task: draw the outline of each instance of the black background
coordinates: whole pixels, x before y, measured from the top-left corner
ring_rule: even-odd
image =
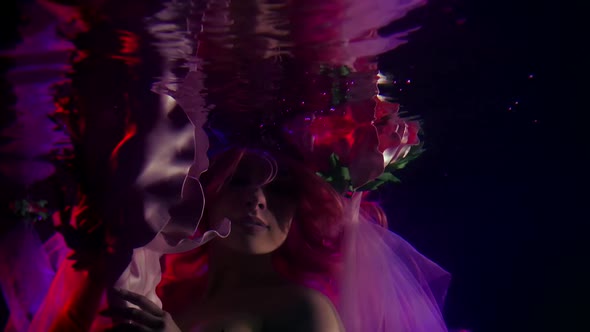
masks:
[[[445,315],[449,327],[471,329],[475,331],[588,331],[588,323],[581,321],[589,307],[581,285],[585,280],[582,223],[585,219],[581,213],[580,205],[583,194],[580,171],[585,151],[580,145],[584,132],[580,110],[585,106],[576,99],[583,83],[577,50],[571,47],[582,40],[575,4],[560,5],[546,1],[431,1],[428,6],[385,32],[392,32],[419,21],[423,27],[410,37],[410,42],[382,58],[382,68],[394,75],[398,84],[393,91],[410,115],[420,115],[424,124],[426,152],[399,175],[403,183],[383,189],[379,197],[387,209],[393,228],[426,254],[452,273],[454,277],[448,294]]]

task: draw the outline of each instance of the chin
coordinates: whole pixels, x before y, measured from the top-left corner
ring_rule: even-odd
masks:
[[[273,234],[269,233],[265,230],[261,230],[257,228],[252,229],[246,228],[236,227],[232,229],[232,233],[225,239],[223,241],[224,246],[228,247],[233,250],[241,254],[262,255],[272,253],[278,249],[286,239],[286,235],[282,236],[284,234]]]
[[[271,253],[277,249],[278,249],[278,246],[261,244],[253,243],[242,243],[231,246],[233,249],[243,254],[256,255],[262,255]]]
[[[272,243],[269,241],[261,241],[264,239],[248,238],[237,238],[239,237],[230,238],[228,237],[223,243],[223,245],[241,254],[254,255],[262,255],[272,253],[280,247],[280,244]]]

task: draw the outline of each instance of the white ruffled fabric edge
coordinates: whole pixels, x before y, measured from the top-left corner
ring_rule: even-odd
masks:
[[[182,187],[181,208],[189,208],[193,202],[200,218],[172,218],[168,213],[151,215],[146,210],[146,216],[151,227],[159,230],[151,242],[145,246],[134,250],[131,262],[114,286],[141,294],[160,306],[162,301],[156,295],[155,290],[161,278],[160,258],[163,254],[178,253],[191,250],[217,237],[226,238],[231,231],[231,222],[225,218],[217,229],[209,230],[197,239],[191,239],[198,226],[204,205],[203,191],[198,178],[208,167],[206,152],[208,148],[208,139],[202,127],[206,119],[206,111],[202,107],[201,96],[192,88],[200,83],[201,78],[197,72],[191,71],[176,91],[170,90],[155,92],[173,96],[184,109],[194,128],[195,159],[189,169]],[[3,267],[13,266],[2,282],[3,293],[10,294],[8,303],[11,314],[11,323],[6,327],[12,331],[46,331],[67,301],[72,292],[70,283],[87,278],[86,274],[71,270],[70,263],[65,258],[71,251],[66,245],[61,234],[56,234],[43,245],[31,228],[21,234],[26,240],[20,241],[20,246],[11,246],[16,250],[17,255],[2,263]],[[91,330],[98,330],[109,324],[105,317],[97,317]],[[33,301],[28,298],[34,293],[38,297],[38,301]],[[106,307],[106,296],[102,296],[102,307]],[[43,276],[41,281],[30,276]],[[44,314],[32,317],[38,311]],[[162,225],[162,218],[169,220]],[[19,281],[17,290],[15,280]]]
[[[10,323],[6,331],[47,331],[60,309],[64,307],[73,291],[73,285],[78,279],[81,285],[87,276],[84,272],[73,270],[70,266],[71,262],[65,259],[71,252],[61,235],[57,233],[44,244],[39,241],[33,229],[21,230],[18,237],[20,246],[13,246],[12,250],[18,249],[19,255],[8,262],[2,261],[0,266],[4,272],[1,281],[3,292],[9,301]],[[141,294],[161,307],[162,304],[155,291],[161,279],[161,270],[160,259],[163,253],[181,252],[195,248],[217,237],[227,237],[231,230],[231,222],[226,218],[218,229],[206,231],[200,238],[183,240],[175,246],[170,245],[161,233],[147,246],[134,250],[131,262],[114,286]],[[91,331],[100,331],[111,322],[108,318],[96,317]],[[101,307],[107,308],[107,296],[103,295]],[[36,315],[30,319],[38,311],[44,315]],[[29,298],[35,295],[35,299]]]
[[[116,282],[115,287],[125,289],[145,296],[160,307],[162,307],[161,301],[155,293],[156,287],[160,283],[162,272],[160,262],[162,254],[178,253],[188,251],[198,247],[217,237],[226,238],[229,234],[231,230],[231,223],[228,219],[224,219],[217,229],[206,231],[202,236],[195,239],[186,238],[182,240],[175,246],[170,245],[164,234],[160,233],[146,246],[134,250],[131,263]]]

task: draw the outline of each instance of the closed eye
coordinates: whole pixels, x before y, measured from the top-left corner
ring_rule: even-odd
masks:
[[[295,187],[292,181],[284,180],[276,180],[265,186],[264,190],[269,193],[273,195],[276,195],[284,197],[292,196],[294,192]]]

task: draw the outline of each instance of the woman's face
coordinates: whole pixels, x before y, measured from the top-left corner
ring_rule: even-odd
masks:
[[[227,217],[231,222],[231,233],[226,239],[218,239],[219,243],[239,252],[254,254],[264,254],[272,252],[282,245],[286,238],[294,215],[295,207],[292,190],[293,186],[292,179],[285,175],[277,175],[277,167],[275,162],[268,157],[251,153],[246,155],[240,162],[235,173],[224,185],[215,203],[211,208],[210,217],[214,225]]]

